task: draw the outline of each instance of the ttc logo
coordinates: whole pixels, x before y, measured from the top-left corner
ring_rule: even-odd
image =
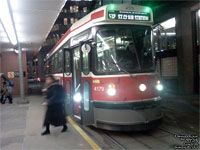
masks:
[[[114,19],[116,18],[116,14],[109,14],[109,18]]]

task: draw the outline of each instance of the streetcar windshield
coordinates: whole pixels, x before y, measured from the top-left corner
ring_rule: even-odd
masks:
[[[147,72],[154,71],[154,66],[152,49],[151,40],[151,28],[148,26],[131,25],[133,26],[131,26],[105,27],[101,29],[99,29],[96,35],[97,42],[96,57],[96,68],[98,73],[106,73],[113,72],[111,73],[118,72],[123,72],[122,68],[131,73],[140,72]]]

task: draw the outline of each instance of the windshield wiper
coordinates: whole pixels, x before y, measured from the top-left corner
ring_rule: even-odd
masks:
[[[130,75],[134,80],[135,78],[135,76],[134,76],[129,72],[125,69],[119,65],[119,64],[115,59],[111,53],[111,57],[113,61],[114,62],[109,62],[115,64],[118,68],[119,70],[120,68],[119,72],[121,70],[126,73]]]

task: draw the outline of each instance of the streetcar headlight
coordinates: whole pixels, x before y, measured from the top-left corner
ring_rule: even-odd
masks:
[[[163,86],[160,81],[159,79],[157,82],[156,88],[158,91],[162,91],[163,90]]]
[[[113,84],[109,84],[108,87],[107,94],[110,96],[114,96],[116,93],[115,85]]]
[[[82,98],[80,93],[76,93],[73,98],[75,102],[80,102]]]
[[[158,84],[156,87],[158,91],[162,91],[163,89],[163,85],[162,84]]]
[[[139,90],[143,92],[144,91],[145,91],[147,87],[146,86],[145,84],[140,84],[139,86]]]

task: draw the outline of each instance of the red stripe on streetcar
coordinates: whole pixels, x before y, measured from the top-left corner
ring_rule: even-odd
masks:
[[[96,12],[91,15],[91,19],[89,20],[92,20],[103,17],[104,15],[104,10],[102,10],[97,12]]]
[[[96,12],[92,14],[91,13],[91,17],[90,20],[84,23],[76,28],[72,30],[71,31],[71,27],[64,35],[58,42],[50,52],[50,53],[54,53],[53,52],[60,43],[72,32],[85,25],[91,21],[102,17],[104,16],[104,10],[103,10]]]

